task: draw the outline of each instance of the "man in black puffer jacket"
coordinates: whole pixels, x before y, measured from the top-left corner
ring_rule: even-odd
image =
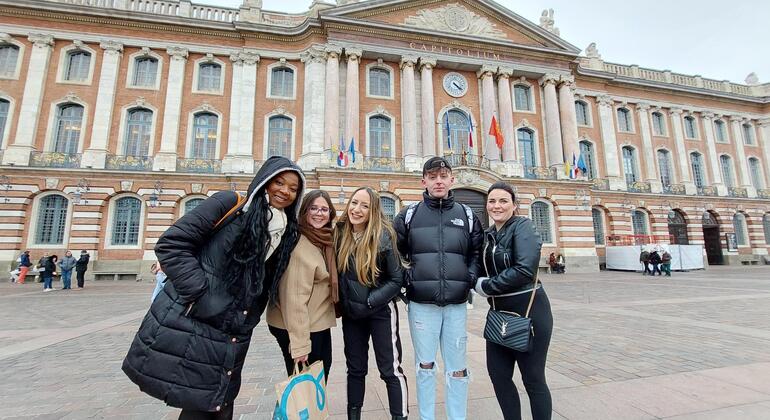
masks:
[[[480,253],[483,242],[483,230],[480,222],[467,206],[455,202],[450,189],[454,181],[450,165],[443,157],[433,157],[424,164],[422,185],[427,189],[423,194],[423,201],[402,210],[394,221],[400,254],[409,261],[410,267],[405,273],[406,279],[410,330],[417,363],[417,398],[421,419],[434,419],[436,385],[435,376],[435,358],[440,343],[448,380],[445,386],[447,418],[452,419],[466,419],[468,380],[468,372],[466,362],[466,324],[467,312],[466,303],[469,291],[475,284],[480,267]]]

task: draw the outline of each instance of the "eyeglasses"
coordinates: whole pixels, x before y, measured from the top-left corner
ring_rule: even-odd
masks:
[[[329,213],[331,208],[325,207],[312,206],[309,208],[309,212],[324,215]]]

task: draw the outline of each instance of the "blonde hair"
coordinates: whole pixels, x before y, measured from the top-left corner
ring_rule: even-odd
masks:
[[[337,252],[337,262],[339,271],[343,273],[350,269],[350,258],[353,257],[355,265],[354,269],[359,282],[363,285],[369,287],[375,287],[380,271],[377,262],[380,241],[383,231],[387,233],[392,241],[393,251],[397,252],[395,241],[395,232],[383,213],[379,194],[370,187],[361,187],[354,191],[344,210],[335,233],[335,248]],[[369,217],[360,239],[357,243],[353,234],[353,226],[349,219],[348,213],[353,196],[361,190],[366,191],[370,198]]]

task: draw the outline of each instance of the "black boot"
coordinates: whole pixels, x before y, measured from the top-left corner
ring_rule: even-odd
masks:
[[[392,420],[407,420],[407,417],[405,416],[392,416]]]
[[[361,420],[361,407],[348,407],[348,420]]]

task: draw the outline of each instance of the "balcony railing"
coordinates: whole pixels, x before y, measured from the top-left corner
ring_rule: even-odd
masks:
[[[746,188],[738,187],[728,187],[728,195],[731,197],[743,198],[747,198],[748,196],[747,190]]]
[[[370,171],[393,172],[404,172],[405,168],[404,159],[385,157],[368,157],[362,159],[362,165],[361,169]]]
[[[221,173],[221,161],[218,160],[187,158],[179,158],[177,161],[177,172],[194,173]]]
[[[148,156],[137,156],[115,155],[107,155],[105,168],[115,170],[142,171],[151,171],[153,166],[153,158]]]
[[[651,186],[649,182],[638,181],[630,183],[627,183],[627,189],[629,192],[640,193],[651,193]]]
[[[758,189],[757,191],[757,195],[759,198],[766,199],[770,199],[770,189]]]
[[[524,167],[524,177],[528,179],[553,180],[556,180],[557,178],[556,168],[542,167]]]
[[[667,185],[663,185],[663,192],[667,194],[684,195],[686,194],[685,188],[683,184],[671,184]]]
[[[591,188],[595,190],[607,191],[610,189],[609,186],[609,180],[605,178],[596,178],[592,180],[592,186]]]
[[[448,154],[443,156],[449,163],[453,168],[461,166],[474,167],[486,169],[490,169],[490,162],[488,159],[475,155],[467,153],[461,154]]]
[[[29,166],[34,167],[66,168],[79,168],[81,164],[81,154],[76,154],[53,152],[38,152],[32,151],[30,157],[30,162]]]
[[[697,195],[706,196],[718,196],[717,191],[715,187],[709,186],[705,186],[703,187],[698,187],[696,191]]]

